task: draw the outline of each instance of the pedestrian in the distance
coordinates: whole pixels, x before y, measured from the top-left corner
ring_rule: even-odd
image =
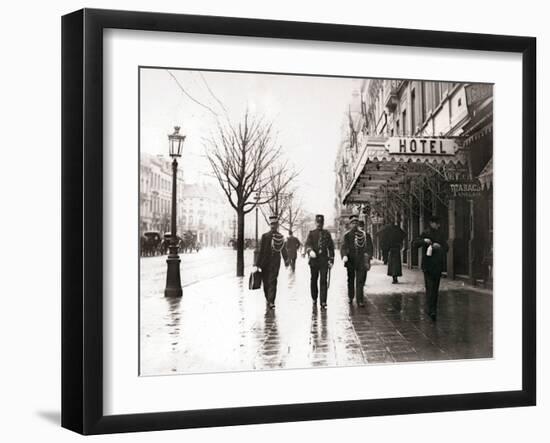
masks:
[[[347,270],[347,277],[348,297],[350,305],[355,297],[359,307],[364,307],[364,286],[366,279],[367,271],[373,252],[373,245],[371,235],[358,228],[359,220],[357,215],[351,215],[349,220],[350,228],[344,235],[341,251],[342,259]]]
[[[262,274],[262,283],[267,304],[270,309],[274,309],[277,287],[277,281],[282,257],[286,266],[288,266],[288,256],[283,235],[278,232],[278,220],[277,216],[269,216],[270,231],[262,235],[257,262],[255,265]]]
[[[324,229],[324,216],[320,214],[315,216],[316,229],[309,232],[305,245],[306,252],[309,257],[309,263],[311,274],[310,287],[311,295],[314,305],[317,303],[318,296],[320,291],[320,301],[322,310],[327,308],[328,278],[328,273],[334,262],[334,245],[332,237],[329,231]]]
[[[298,251],[301,247],[301,243],[298,238],[293,236],[293,230],[288,230],[289,234],[286,241],[286,249],[288,254],[289,266],[294,273]]]
[[[387,275],[392,277],[392,284],[398,284],[398,277],[402,277],[402,260],[401,253],[403,245],[403,241],[406,237],[407,234],[399,227],[399,218],[396,218],[395,223],[389,226],[384,232],[384,243],[387,250]]]
[[[383,263],[387,266],[388,262],[389,250],[387,242],[387,235],[386,235],[389,229],[390,229],[392,225],[391,224],[387,224],[381,228],[376,234],[379,240],[379,243],[382,254]]]
[[[422,262],[421,266],[424,274],[426,293],[427,311],[431,319],[435,321],[437,316],[437,308],[441,275],[445,265],[445,259],[448,248],[447,237],[442,231],[440,225],[440,218],[434,215],[429,218],[429,225],[428,229],[421,233],[419,237],[412,243],[414,248],[422,247]]]

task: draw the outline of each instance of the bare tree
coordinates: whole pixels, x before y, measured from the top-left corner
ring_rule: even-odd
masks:
[[[276,145],[272,124],[257,116],[251,116],[248,109],[241,122],[236,125],[229,121],[223,122],[218,120],[217,129],[205,142],[206,156],[212,168],[213,173],[225,194],[230,204],[237,214],[237,253],[236,276],[244,276],[244,237],[245,215],[253,210],[257,204],[270,203],[270,195],[264,192],[268,179],[267,171],[281,154],[281,147]],[[259,201],[254,198],[257,191],[263,196]]]
[[[289,231],[293,231],[295,226],[300,222],[303,216],[302,201],[297,199],[294,192],[291,192],[288,196],[285,209],[282,215],[281,224],[284,227]]]
[[[285,217],[291,197],[292,193],[290,186],[292,182],[299,174],[286,162],[279,162],[270,166],[266,173],[267,182],[263,190],[267,203],[261,206],[262,213],[266,222],[271,214],[278,217],[282,226],[285,221]]]

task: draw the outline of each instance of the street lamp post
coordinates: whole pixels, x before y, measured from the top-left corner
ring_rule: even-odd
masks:
[[[169,143],[169,155],[173,158],[172,167],[173,176],[172,181],[172,194],[171,217],[171,229],[169,250],[169,254],[167,258],[167,273],[165,293],[165,297],[181,297],[182,293],[180,273],[180,259],[178,253],[178,246],[176,230],[177,202],[177,166],[178,168],[177,158],[181,156],[183,144],[186,137],[179,134],[180,127],[175,125],[173,134],[168,135]]]

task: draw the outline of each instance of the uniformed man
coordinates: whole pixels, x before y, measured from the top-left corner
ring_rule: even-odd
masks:
[[[438,300],[441,275],[445,265],[445,260],[448,249],[447,237],[442,231],[440,227],[440,220],[438,216],[432,215],[429,220],[429,228],[420,234],[420,235],[413,243],[414,248],[422,247],[422,262],[421,266],[424,274],[427,308],[428,314],[432,320],[436,321],[437,311],[437,304]]]
[[[320,287],[320,301],[322,309],[327,309],[328,273],[334,262],[334,245],[332,237],[328,230],[323,229],[324,223],[324,217],[321,213],[315,216],[316,229],[309,232],[305,245],[306,251],[309,257],[309,263],[311,274],[310,288],[313,304],[316,305],[319,293],[319,285]]]
[[[383,242],[387,251],[387,275],[392,277],[392,284],[398,284],[398,277],[402,276],[402,265],[401,250],[403,246],[403,241],[406,237],[407,234],[399,227],[399,219],[396,218],[395,223],[388,226],[384,233],[384,238]]]
[[[301,246],[301,242],[297,238],[293,236],[293,231],[289,229],[289,235],[286,241],[286,248],[288,255],[289,265],[292,271],[295,272],[295,266],[297,257],[297,253]]]
[[[350,229],[345,233],[341,249],[341,254],[344,265],[347,269],[347,278],[349,303],[351,304],[355,297],[359,307],[364,307],[364,291],[363,287],[366,280],[367,266],[373,254],[373,244],[370,234],[363,231],[358,228],[359,220],[357,215],[354,214],[350,216]]]
[[[260,245],[260,249],[257,261],[255,265],[262,274],[262,283],[267,304],[270,309],[274,309],[277,287],[277,280],[280,268],[281,256],[282,256],[286,267],[288,264],[288,256],[283,235],[278,232],[278,220],[277,216],[269,216],[270,231],[262,235]]]

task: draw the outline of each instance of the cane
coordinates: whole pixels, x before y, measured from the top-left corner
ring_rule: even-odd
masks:
[[[329,267],[328,272],[327,291],[330,287],[331,275],[331,267]]]

